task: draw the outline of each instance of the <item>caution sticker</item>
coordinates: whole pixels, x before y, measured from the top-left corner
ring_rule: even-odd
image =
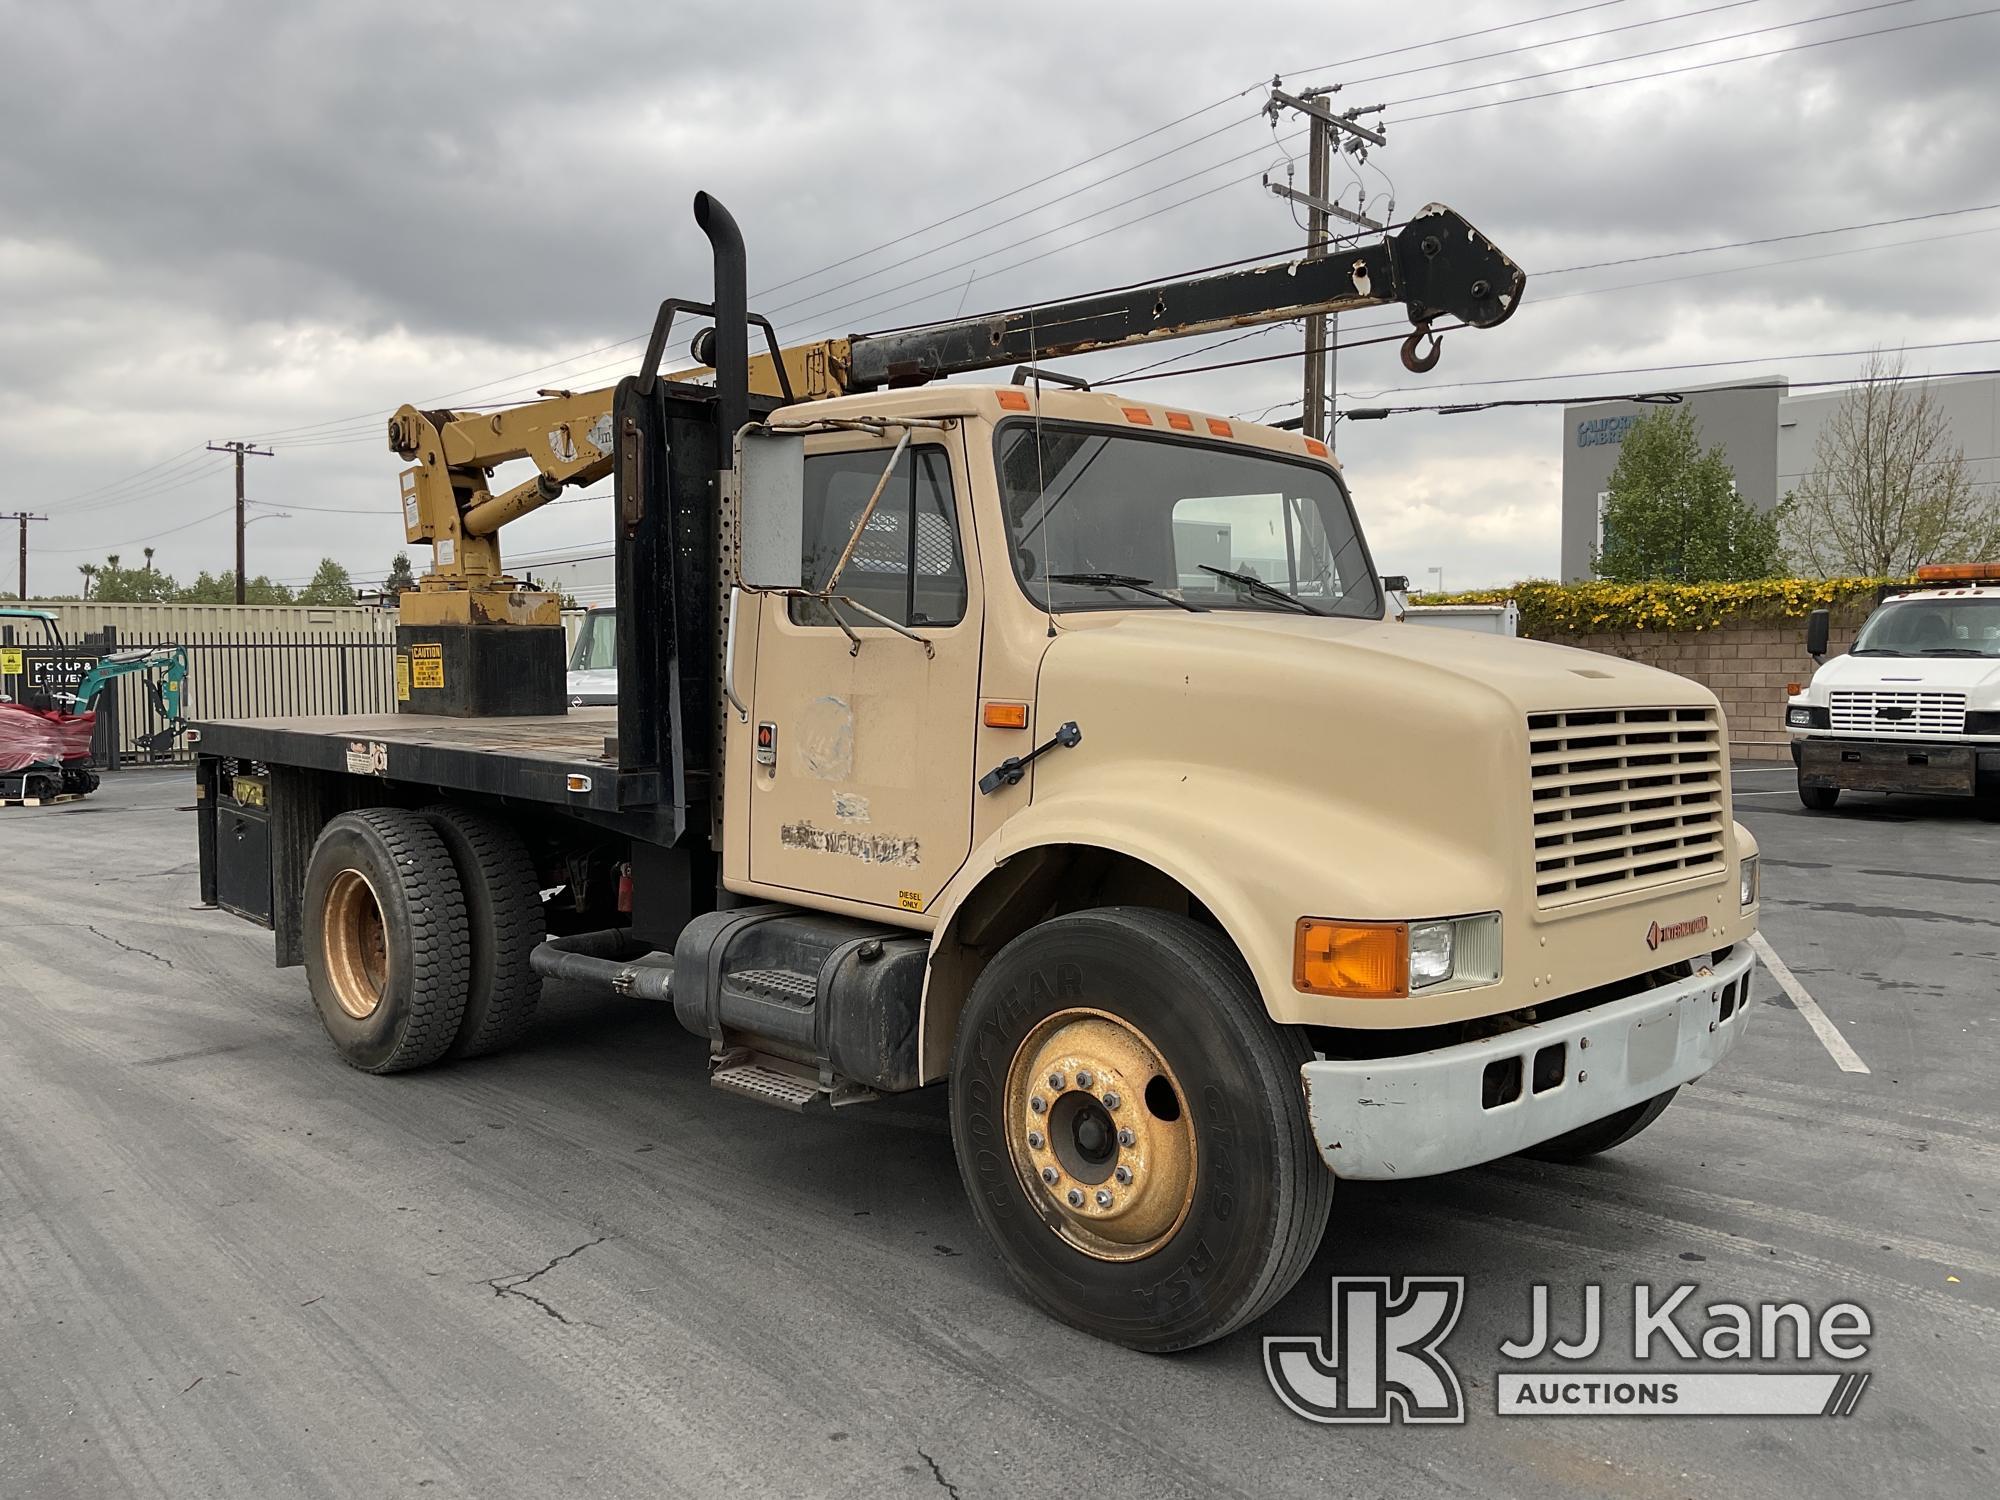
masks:
[[[411,693],[411,664],[409,654],[398,650],[394,656],[395,694],[397,701],[409,701]]]
[[[0,648],[0,675],[17,676],[23,672],[23,651],[19,648]]]
[[[416,643],[410,649],[411,684],[416,688],[442,689],[445,685],[445,676],[441,644]]]

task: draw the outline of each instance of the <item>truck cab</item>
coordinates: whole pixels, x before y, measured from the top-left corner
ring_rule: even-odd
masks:
[[[1832,811],[1844,790],[1976,798],[1986,816],[2000,816],[2000,562],[1924,566],[1914,584],[1889,590],[1863,624],[1847,653],[1820,661],[1809,683],[1787,701],[1786,723],[1802,804],[1815,811]],[[1808,623],[1808,648],[1817,661],[1827,653],[1828,612],[1821,610]]]

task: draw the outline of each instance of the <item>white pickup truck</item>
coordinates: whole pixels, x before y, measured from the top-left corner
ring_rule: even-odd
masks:
[[[1915,584],[1889,592],[1863,625],[1850,652],[1826,661],[1829,612],[1815,610],[1808,620],[1807,650],[1820,663],[1804,690],[1788,698],[1786,720],[1801,802],[1814,812],[1832,810],[1844,790],[1977,797],[1984,815],[2000,818],[2000,562],[1920,567]]]

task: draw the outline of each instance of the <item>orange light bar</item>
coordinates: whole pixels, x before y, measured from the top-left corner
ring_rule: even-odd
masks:
[[[1960,564],[1936,564],[1920,566],[1916,571],[1916,578],[1922,582],[1962,581],[1967,582],[2000,582],[2000,561]]]
[[[1011,389],[1003,389],[997,393],[998,404],[1005,410],[1025,411],[1030,409],[1030,401],[1028,395],[1023,391]]]
[[[1409,993],[1407,923],[1395,922],[1368,923],[1302,917],[1296,926],[1294,986],[1301,992],[1362,999],[1401,998]]]
[[[1211,435],[1221,437],[1233,437],[1233,428],[1228,421],[1211,417],[1207,419],[1207,426]]]
[[[1153,420],[1150,412],[1143,408],[1125,407],[1121,409],[1125,418],[1131,423],[1149,426],[1153,425]]]
[[[1168,425],[1175,430],[1192,432],[1194,426],[1192,418],[1186,414],[1170,412],[1167,415]]]
[[[1305,447],[1310,454],[1317,457],[1327,457],[1329,452],[1327,446],[1320,440],[1308,437],[1305,441]]]
[[[1005,729],[1023,729],[1027,727],[1028,717],[1027,704],[1019,702],[987,702],[983,710],[983,722],[986,727]]]

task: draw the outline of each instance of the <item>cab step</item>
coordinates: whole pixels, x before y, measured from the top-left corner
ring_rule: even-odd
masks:
[[[750,1100],[796,1113],[803,1113],[817,1104],[825,1104],[828,1093],[816,1083],[756,1062],[739,1062],[718,1067],[709,1075],[712,1086]]]

